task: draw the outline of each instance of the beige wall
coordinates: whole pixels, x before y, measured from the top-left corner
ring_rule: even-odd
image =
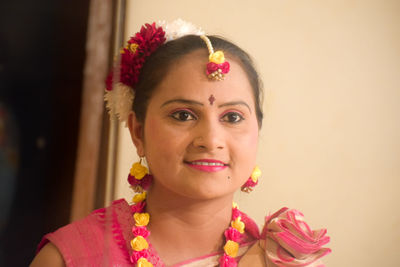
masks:
[[[264,127],[261,132],[258,161],[263,171],[263,177],[256,191],[248,195],[239,192],[237,199],[242,209],[252,215],[261,225],[264,215],[285,206],[296,208],[304,212],[312,227],[327,227],[332,240],[330,246],[334,252],[324,260],[327,266],[400,266],[400,96],[400,1],[354,1],[350,0],[280,1],[252,0],[242,1],[223,0],[215,1],[160,1],[129,0],[128,6],[126,38],[137,31],[142,23],[164,19],[170,21],[179,17],[201,26],[209,33],[223,35],[233,40],[253,55],[264,80],[266,94]],[[118,179],[116,198],[132,196],[125,181],[131,164],[136,158],[126,128],[120,132]]]

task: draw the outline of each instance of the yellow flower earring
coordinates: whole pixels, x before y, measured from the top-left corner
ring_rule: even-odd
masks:
[[[248,193],[250,193],[253,189],[258,183],[258,180],[261,175],[261,171],[258,166],[255,166],[251,175],[248,179],[244,185],[242,185],[241,190],[242,191]]]
[[[149,169],[142,164],[143,158],[140,158],[139,162],[134,163],[131,168],[130,173],[128,177],[128,181],[135,192],[136,193],[132,200],[135,204],[130,207],[133,213],[133,217],[135,224],[132,228],[132,232],[134,237],[130,242],[132,253],[129,260],[138,267],[153,267],[153,264],[148,259],[149,251],[148,253],[149,246],[147,239],[150,233],[147,229],[150,219],[149,213],[145,212],[145,202],[147,194],[146,190],[150,187],[153,177],[149,173]]]
[[[146,166],[142,165],[142,162],[143,158],[141,157],[139,161],[134,163],[131,168],[128,177],[128,181],[131,187],[134,191],[136,193],[141,193],[136,195],[135,194],[134,201],[135,203],[139,201],[140,203],[140,199],[145,198],[146,191],[150,186],[152,182],[153,177],[149,173],[148,169]]]

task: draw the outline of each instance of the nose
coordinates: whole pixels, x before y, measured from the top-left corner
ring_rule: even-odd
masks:
[[[223,149],[225,146],[225,142],[224,131],[220,123],[211,119],[204,119],[196,126],[195,133],[193,141],[193,146],[196,148],[208,151],[213,151]]]

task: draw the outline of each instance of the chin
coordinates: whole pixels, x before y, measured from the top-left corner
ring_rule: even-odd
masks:
[[[204,185],[195,187],[196,188],[191,188],[188,190],[182,191],[184,192],[184,196],[192,199],[201,200],[209,200],[226,197],[233,196],[236,190],[228,190],[227,186],[225,185],[215,185],[215,184],[211,186]]]

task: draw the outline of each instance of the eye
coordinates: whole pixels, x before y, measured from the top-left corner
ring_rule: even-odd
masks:
[[[221,121],[232,123],[237,123],[243,120],[244,120],[244,118],[240,113],[236,112],[227,112],[229,113],[225,113],[221,118]]]
[[[176,111],[169,115],[176,120],[181,121],[185,121],[194,120],[198,119],[190,112],[185,110],[178,110],[180,111]]]

